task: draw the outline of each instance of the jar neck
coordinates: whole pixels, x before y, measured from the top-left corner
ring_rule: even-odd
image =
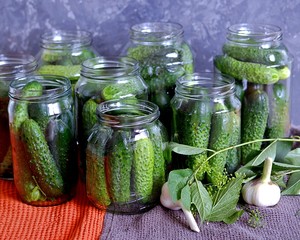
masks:
[[[176,23],[160,22],[147,22],[145,23],[137,24],[132,26],[130,32],[130,37],[132,42],[136,44],[147,45],[171,45],[182,42],[183,38],[183,32],[184,34],[183,28],[180,24]]]
[[[282,40],[282,31],[280,27],[272,25],[262,24],[252,24],[244,23],[242,24],[238,24],[230,26],[227,30],[227,38],[228,40],[239,44],[250,45],[263,45],[261,44],[278,45]]]
[[[143,100],[129,99],[124,100],[116,100],[106,101],[99,104],[97,108],[97,114],[99,121],[103,124],[111,127],[120,128],[126,127],[128,128],[132,128],[151,123],[157,120],[160,114],[158,106],[151,102]]]
[[[72,49],[80,48],[88,46],[91,46],[92,42],[92,36],[90,32],[84,31],[68,31],[56,30],[56,31],[44,33],[41,37],[40,43],[42,48],[47,49],[57,50]]]
[[[188,74],[178,79],[177,81],[175,90],[176,94],[186,98],[195,99],[193,100],[210,99],[223,98],[233,96],[235,92],[235,85],[234,80],[230,77],[222,74],[209,72],[199,73]]]
[[[87,60],[83,62],[81,70],[81,76],[90,79],[107,81],[111,81],[129,78],[138,75],[139,70],[139,66],[137,61],[133,59],[128,57],[124,57],[120,56],[121,57],[98,57]]]
[[[36,69],[37,67],[37,63],[34,57],[30,55],[25,55],[1,54],[0,57],[0,80],[12,80],[17,78],[26,76],[33,73]]]
[[[40,101],[51,102],[57,101],[57,100],[71,95],[71,84],[69,79],[61,76],[51,75],[32,75],[27,77],[19,78],[11,82],[9,90],[9,97],[12,99],[21,101],[40,102]],[[28,90],[25,96],[23,90],[24,86],[32,81],[36,81],[42,84],[42,92],[39,94],[34,94],[35,90]]]

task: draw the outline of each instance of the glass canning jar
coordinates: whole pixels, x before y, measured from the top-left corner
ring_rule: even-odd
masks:
[[[171,104],[173,112],[172,133],[172,140],[179,143],[211,150],[220,150],[240,143],[240,131],[241,123],[240,116],[241,104],[239,100],[235,95],[235,88],[234,79],[228,76],[221,74],[209,72],[203,73],[196,73],[185,76],[177,80],[175,91],[175,96],[171,99]],[[207,151],[197,155],[190,156],[176,155],[173,160],[175,168],[184,168],[188,167],[194,171],[199,168],[198,175],[199,180],[204,179],[206,174],[209,182],[216,183],[223,178],[224,166],[230,174],[235,171],[240,165],[240,156],[239,149],[235,149],[227,151],[212,158],[207,162],[207,157],[211,155],[211,152]]]
[[[10,99],[8,108],[11,140],[14,178],[14,182],[18,193],[22,201],[30,205],[39,206],[50,206],[59,204],[67,201],[74,196],[77,176],[77,166],[75,148],[75,135],[74,112],[73,100],[70,81],[64,77],[52,75],[32,75],[32,76],[20,78],[10,83],[9,94]]]
[[[161,188],[165,180],[166,162],[163,154],[167,145],[167,131],[158,119],[159,115],[159,110],[157,106],[149,101],[132,99],[122,99],[103,102],[97,108],[98,123],[93,127],[92,132],[88,140],[86,151],[86,161],[87,165],[86,178],[86,183],[87,195],[89,199],[97,208],[104,209],[110,212],[125,214],[134,214],[146,211],[156,205],[159,200]]]
[[[183,28],[179,23],[163,22],[147,22],[138,24],[132,26],[130,30],[130,41],[125,48],[123,54],[127,54],[127,56],[134,58],[139,61],[141,74],[149,89],[149,100],[159,106],[161,114],[160,119],[169,132],[170,130],[170,115],[171,117],[170,101],[174,94],[175,85],[177,79],[186,73],[193,73],[193,55],[189,45],[183,40],[184,34]]]
[[[283,35],[282,31],[279,27],[271,25],[253,24],[244,23],[230,26],[227,31],[227,40],[222,47],[222,55],[215,56],[214,61],[214,65],[216,70],[234,77],[236,81],[237,93],[242,103],[242,142],[265,138],[270,138],[287,137],[290,133],[290,78],[292,70],[292,65],[293,57],[289,52],[287,48],[282,41]],[[261,144],[259,143],[242,148],[242,159],[244,163],[248,162],[254,152],[261,149]]]
[[[148,99],[147,88],[139,73],[139,66],[136,60],[126,57],[120,56],[116,57],[98,57],[84,61],[82,65],[81,76],[75,87],[76,129],[80,155],[80,170],[84,180],[85,172],[85,150],[90,131],[90,130],[97,121],[96,110],[98,104],[104,101],[116,99],[130,98],[135,99]]]
[[[90,32],[81,30],[68,31],[64,30],[55,30],[50,32],[46,32],[41,35],[40,44],[40,50],[36,57],[38,61],[38,72],[41,74],[50,74],[62,76],[69,78],[73,87],[79,78],[80,76],[80,70],[82,62],[88,59],[98,56],[98,54],[92,46],[92,35]]]
[[[34,57],[30,55],[22,54],[1,54],[0,57],[0,178],[5,179],[13,179],[13,174],[11,153],[11,149],[9,128],[8,111],[7,111],[9,99],[8,93],[9,89],[9,84],[14,80],[18,78],[33,74],[37,67],[37,63]]]

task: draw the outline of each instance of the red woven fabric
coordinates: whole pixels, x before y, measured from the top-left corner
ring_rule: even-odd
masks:
[[[34,207],[21,202],[21,201],[17,194],[13,181],[8,181],[0,180],[0,239],[7,239],[12,240],[16,239],[29,240],[33,239],[52,240],[95,239],[99,239],[102,230],[105,213],[105,211],[101,211],[92,206],[86,197],[84,185],[81,183],[78,184],[77,192],[75,198],[68,202],[57,206],[49,207]]]

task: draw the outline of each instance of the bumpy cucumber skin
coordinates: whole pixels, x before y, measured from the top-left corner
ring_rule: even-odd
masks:
[[[72,83],[72,81],[76,81],[79,79],[80,75],[81,66],[79,65],[64,66],[62,65],[43,65],[38,69],[38,73],[41,74],[49,74],[63,76],[69,78]]]
[[[108,189],[105,168],[105,164],[106,164],[104,152],[105,141],[100,142],[89,142],[86,149],[86,183],[87,195],[90,200],[97,206],[104,209],[109,206],[111,202]],[[96,132],[96,136],[97,134],[99,132]],[[105,134],[100,132],[102,134]]]
[[[26,102],[17,102],[14,111],[13,119],[13,123],[12,124],[15,132],[17,132],[24,121],[26,118],[27,120],[29,116],[28,113],[28,103]],[[32,81],[28,83],[27,83],[22,90],[22,97],[27,98],[25,97],[30,97],[41,96],[43,88],[41,84],[42,83],[40,83],[36,81]]]
[[[44,135],[39,126],[33,119],[26,119],[21,126],[22,130],[22,135],[23,139],[26,144],[28,151],[32,157],[29,164],[33,175],[39,186],[47,197],[56,197],[61,196],[64,192],[64,183],[63,178],[52,156],[46,141]]]
[[[216,107],[216,111],[212,115],[210,137],[209,144],[209,148],[217,151],[231,146],[233,130],[234,119],[233,115],[227,108],[223,103],[218,103]],[[224,170],[228,153],[227,151],[219,154],[215,156],[209,160],[209,164],[210,168],[207,174],[208,181],[218,186],[223,184],[225,180],[224,175]]]
[[[263,139],[264,135],[266,129],[269,112],[269,100],[267,94],[261,88],[255,89],[256,85],[252,86],[249,86],[245,94],[243,103],[242,112],[242,125],[241,129],[242,137],[242,143],[259,139]],[[250,156],[257,151],[259,151],[261,147],[261,142],[257,142],[246,146],[241,147],[242,163],[245,164],[250,160],[249,157]]]
[[[46,103],[30,103],[28,106],[28,108],[29,118],[34,119],[39,125],[42,131],[45,132],[47,125],[50,119],[48,108],[48,104]]]
[[[107,162],[108,172],[108,184],[111,198],[114,203],[124,203],[129,202],[131,193],[130,184],[131,175],[132,159],[133,154],[131,145],[129,142],[130,135],[128,132],[120,130],[121,131],[116,131],[112,139],[112,146],[111,153],[108,158]]]
[[[240,165],[241,161],[240,150],[240,148],[235,148],[228,151],[226,162],[226,169],[229,174],[231,174],[235,172]],[[231,146],[234,146],[239,144],[241,140],[241,120],[240,113],[233,111],[230,112],[233,122],[232,128],[233,127],[231,139]]]
[[[279,75],[278,70],[272,67],[269,67],[265,65],[256,63],[246,62],[239,61],[231,57],[227,56],[216,56],[214,60],[214,64],[217,69],[222,73],[230,75],[236,79],[241,80],[246,79],[248,82],[262,84],[273,84],[279,80]]]
[[[82,113],[82,123],[84,134],[85,140],[87,139],[91,132],[92,127],[98,122],[96,113],[97,105],[97,104],[91,97],[88,101],[87,100],[83,106]]]
[[[266,49],[258,47],[250,46],[241,46],[230,44],[224,44],[223,47],[223,52],[231,57],[241,61],[251,62],[264,64],[267,65],[285,65],[289,60],[288,54],[287,53],[287,49],[271,48]]]
[[[182,144],[203,148],[207,149],[209,144],[209,140],[211,125],[211,118],[212,110],[208,101],[198,102],[200,101],[193,101],[189,100],[189,103],[180,103],[172,102],[173,107],[178,104],[180,105],[180,109],[173,108],[173,114],[174,118],[173,123],[176,130],[174,140]],[[202,180],[206,171],[208,170],[207,154],[206,150],[200,154],[193,156],[189,156],[185,157],[186,161],[186,165],[178,167],[188,167],[195,171],[195,170],[199,168],[197,175],[198,180]],[[187,106],[183,105],[187,104]]]
[[[268,138],[280,138],[287,137],[289,133],[288,128],[289,130],[289,103],[287,93],[288,95],[287,90],[284,84],[279,82],[277,83],[276,83],[272,86],[273,90],[273,97],[271,102],[270,100],[270,116],[268,120],[268,126],[266,134],[267,139]]]
[[[134,188],[136,196],[144,202],[147,202],[152,199],[153,182],[154,160],[154,151],[152,143],[149,138],[138,139],[135,143],[134,150],[133,171],[134,169]]]
[[[156,123],[149,127],[149,133],[151,141],[153,146],[154,156],[154,160],[153,181],[153,186],[152,195],[154,199],[158,199],[162,185],[165,183],[166,179],[166,164],[163,151],[165,150],[165,148],[167,141],[163,136],[166,136],[167,133],[163,133],[162,126],[158,126],[160,125]]]

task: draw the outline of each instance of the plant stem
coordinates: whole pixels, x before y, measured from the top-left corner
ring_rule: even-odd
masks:
[[[270,176],[271,178],[271,173],[272,169],[273,159],[269,157],[265,159],[263,168],[263,172],[261,178],[261,182],[267,183],[271,181]]]

